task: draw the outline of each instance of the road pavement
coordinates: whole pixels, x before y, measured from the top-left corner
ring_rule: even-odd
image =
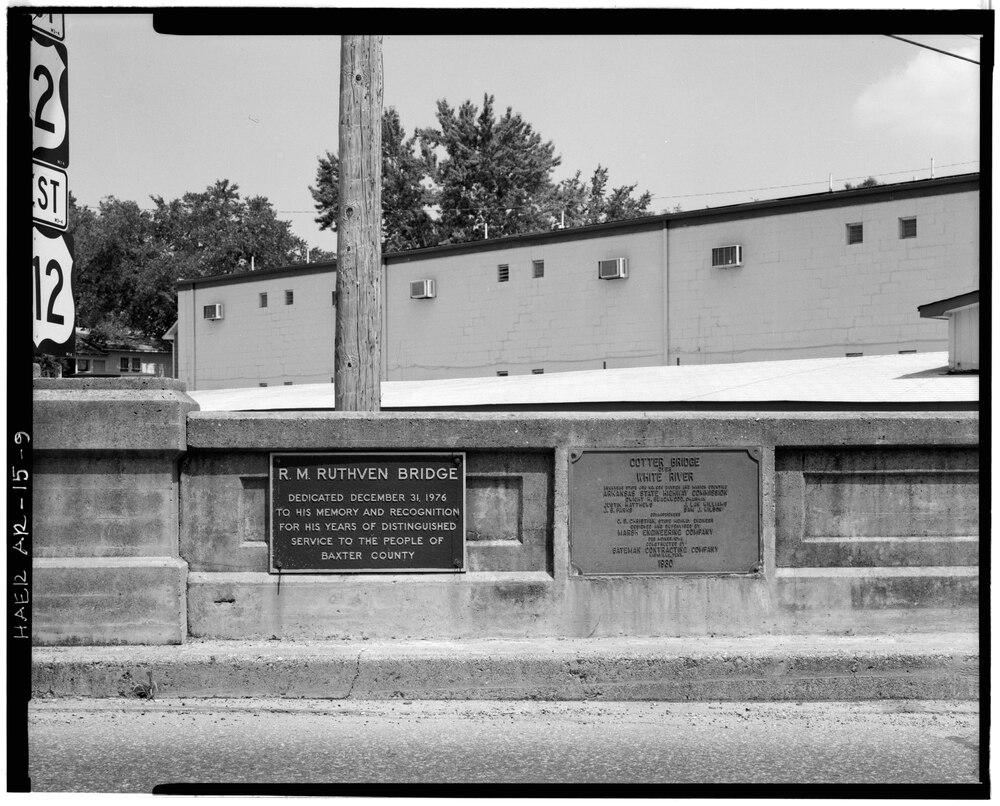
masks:
[[[149,792],[157,785],[187,783],[297,784],[502,783],[634,784],[733,783],[975,784],[980,781],[980,732],[978,704],[958,701],[675,703],[654,702],[448,701],[387,701],[168,699],[150,701],[66,698],[33,700],[29,708],[29,769],[33,791]]]

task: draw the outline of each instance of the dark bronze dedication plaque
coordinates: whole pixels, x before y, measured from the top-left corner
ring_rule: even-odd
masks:
[[[465,455],[460,453],[272,453],[270,463],[270,569],[272,573],[307,572],[462,572],[465,567]]]
[[[570,526],[571,561],[581,574],[752,573],[761,562],[759,449],[670,449],[612,450],[571,450],[570,455]]]

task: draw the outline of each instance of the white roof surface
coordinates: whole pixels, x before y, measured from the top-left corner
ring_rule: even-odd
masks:
[[[481,406],[607,404],[685,404],[762,402],[875,404],[966,403],[979,401],[979,375],[947,375],[947,352],[846,358],[826,358],[708,365],[664,366],[527,375],[419,381],[386,382],[382,383],[382,408],[389,409]],[[189,391],[203,411],[334,409],[334,384],[305,384],[301,385]]]

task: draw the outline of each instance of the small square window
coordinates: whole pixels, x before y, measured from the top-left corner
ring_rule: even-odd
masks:
[[[79,359],[76,362],[76,372],[85,372],[89,371],[89,360]]]
[[[847,224],[847,244],[849,245],[861,243],[863,242],[863,224],[859,223]]]
[[[294,292],[291,290],[285,290],[285,305],[292,305],[294,302]]]
[[[544,277],[544,260],[535,260],[532,262],[533,272],[533,278],[537,279]]]
[[[141,359],[138,357],[133,357],[131,360],[131,365],[132,371],[137,372],[141,371]]]
[[[264,308],[268,307],[268,297],[267,293],[259,293],[259,307]]]
[[[121,357],[120,360],[120,364],[119,366],[120,372],[129,372],[129,359],[126,357]]]
[[[498,267],[498,282],[509,282],[509,264],[499,264]]]
[[[915,238],[917,235],[917,221],[916,217],[900,218],[900,239],[911,238]]]

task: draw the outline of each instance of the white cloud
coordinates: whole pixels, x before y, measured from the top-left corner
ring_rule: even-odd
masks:
[[[916,54],[904,69],[878,80],[863,91],[853,106],[855,118],[863,127],[881,130],[881,134],[897,137],[943,140],[953,144],[960,142],[977,143],[979,138],[979,102],[980,86],[978,65],[927,50]],[[951,51],[978,61],[978,48]]]

